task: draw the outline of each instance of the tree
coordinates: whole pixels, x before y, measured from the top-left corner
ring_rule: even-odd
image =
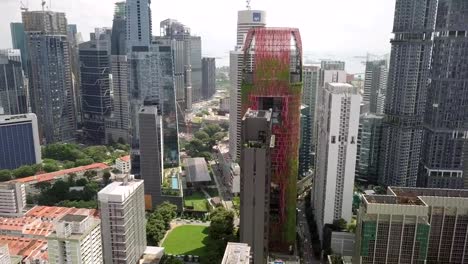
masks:
[[[86,186],[88,184],[88,180],[85,178],[81,178],[77,180],[75,184],[77,185],[75,186]]]
[[[64,169],[68,169],[76,167],[75,162],[71,161],[67,161],[69,160],[65,161],[64,160],[63,165]]]
[[[347,224],[346,220],[345,220],[341,218],[337,220],[334,220],[333,222],[333,226],[338,229],[341,230],[345,230],[347,226]]]
[[[227,136],[227,133],[225,132],[216,132],[218,133],[214,134],[212,138],[216,141],[220,141]]]
[[[110,183],[111,173],[110,174],[109,170],[105,170],[103,174],[103,185],[105,185],[105,186],[109,184]]]
[[[52,144],[46,145],[43,149],[43,158],[45,158],[63,161],[67,160],[70,161],[74,161],[78,159],[82,159],[87,157],[86,156],[79,148],[76,144],[68,144],[54,143],[56,144]]]
[[[214,210],[210,217],[211,221],[209,231],[209,236],[214,240],[223,240],[227,243],[231,239],[233,238],[234,232],[234,215],[233,211],[229,211],[223,208],[224,207],[219,207]]]
[[[87,170],[89,171],[85,171],[84,175],[88,180],[89,181],[90,181],[95,177],[97,176],[97,172],[93,170]]]
[[[160,264],[184,264],[184,262],[180,260],[173,256],[164,255],[161,259]]]
[[[170,222],[176,217],[177,213],[177,206],[168,202],[164,202],[156,208],[156,212],[160,214],[165,224],[166,231],[167,230],[170,228]]]
[[[84,149],[84,153],[88,155],[88,157],[92,159],[97,162],[104,162],[109,157],[107,153],[108,151],[106,146],[91,146]]]
[[[23,178],[29,176],[33,176],[35,173],[32,167],[27,165],[25,165],[18,168],[13,171],[13,176],[16,178]]]
[[[203,128],[203,131],[207,133],[210,137],[212,137],[217,133],[222,131],[221,127],[218,125],[214,124],[210,124]]]
[[[76,177],[77,179],[77,174],[75,173],[69,173],[68,176],[68,184],[69,186],[73,186],[76,184],[75,181]]]
[[[206,132],[202,131],[197,131],[194,135],[195,138],[201,140],[199,141],[205,142],[209,140],[210,138],[210,137]]]
[[[0,182],[8,181],[12,179],[12,172],[9,170],[0,170]]]
[[[47,163],[43,165],[43,170],[48,173],[53,172],[61,170],[60,169],[59,165],[56,163]]]
[[[94,160],[90,158],[84,158],[82,159],[77,159],[75,163],[77,167],[78,166],[84,166],[89,165],[95,162],[94,161]]]

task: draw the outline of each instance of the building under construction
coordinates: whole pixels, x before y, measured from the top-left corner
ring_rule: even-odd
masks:
[[[269,214],[269,250],[273,252],[287,252],[292,250],[295,243],[296,225],[296,184],[298,172],[298,157],[300,125],[300,110],[302,90],[302,47],[300,35],[298,29],[284,28],[256,28],[250,30],[246,38],[244,49],[244,68],[242,86],[242,114],[249,108],[255,110],[272,110],[272,133],[275,138],[274,147],[271,152],[271,174]]]

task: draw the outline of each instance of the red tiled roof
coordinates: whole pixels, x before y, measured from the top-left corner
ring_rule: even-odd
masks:
[[[33,183],[46,182],[54,180],[62,177],[71,173],[79,173],[84,172],[90,170],[102,170],[110,168],[107,164],[103,163],[94,163],[94,164],[83,166],[67,169],[54,172],[31,176],[19,179],[16,179],[9,182],[17,182],[29,184]]]
[[[24,257],[23,261],[36,259],[43,260],[48,260],[48,256],[46,248],[47,248],[47,243],[45,240],[25,238],[20,237],[8,236],[0,236],[0,244],[7,244],[8,246],[10,255],[18,255]]]
[[[129,162],[130,160],[130,155],[128,155],[126,156],[120,157],[119,159],[125,162]]]

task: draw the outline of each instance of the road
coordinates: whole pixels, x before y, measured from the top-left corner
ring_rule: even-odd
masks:
[[[297,227],[299,231],[299,233],[303,239],[303,263],[312,264],[320,264],[321,262],[315,258],[311,242],[311,237],[305,214],[305,205],[303,201],[298,201],[297,207],[300,211],[298,212],[297,223]]]

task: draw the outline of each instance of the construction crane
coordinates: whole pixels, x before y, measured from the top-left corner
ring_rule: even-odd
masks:
[[[42,7],[42,11],[46,10],[45,9],[46,1],[44,0],[42,0],[42,4],[41,2]]]
[[[23,11],[28,11],[27,3],[26,5],[22,2],[24,1],[20,1],[20,10]]]

